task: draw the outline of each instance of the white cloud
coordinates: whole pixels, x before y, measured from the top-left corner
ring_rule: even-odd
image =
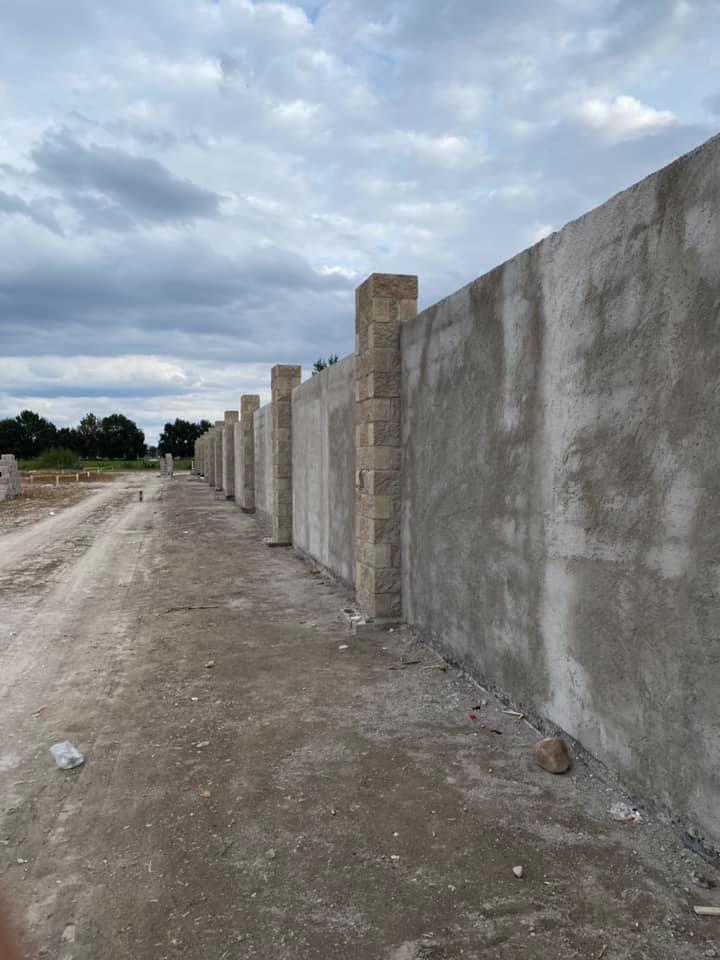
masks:
[[[670,110],[658,110],[642,103],[634,97],[626,95],[618,95],[612,100],[604,100],[600,98],[590,98],[581,103],[578,112],[581,120],[591,127],[600,131],[615,139],[622,139],[636,136],[674,124],[677,118]]]

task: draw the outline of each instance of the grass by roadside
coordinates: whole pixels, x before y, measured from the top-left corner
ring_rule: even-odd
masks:
[[[18,468],[23,471],[47,471],[61,473],[65,471],[101,471],[152,470],[159,471],[160,467],[159,460],[147,458],[132,460],[89,459],[80,458],[73,460],[58,462],[51,455],[52,451],[47,454],[29,460],[18,460]],[[190,458],[178,458],[174,460],[173,467],[175,471],[189,470],[192,462]]]

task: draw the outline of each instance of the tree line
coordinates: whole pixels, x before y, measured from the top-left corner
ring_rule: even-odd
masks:
[[[85,459],[103,458],[110,459],[136,459],[143,456],[146,450],[144,433],[133,421],[118,412],[101,419],[91,413],[83,417],[76,428],[60,428],[34,411],[24,410],[17,417],[0,420],[0,452],[13,454],[19,459],[33,459],[53,449],[68,450]]]
[[[117,412],[101,419],[92,413],[86,414],[75,428],[60,428],[34,411],[24,410],[18,416],[0,420],[0,453],[12,453],[19,459],[30,460],[54,450],[69,451],[83,459],[114,459],[133,460],[148,455],[171,453],[176,458],[193,457],[195,440],[211,426],[206,419],[196,423],[180,419],[166,423],[157,448],[146,446],[144,433],[134,421]]]

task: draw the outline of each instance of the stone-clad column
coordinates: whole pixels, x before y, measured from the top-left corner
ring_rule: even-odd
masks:
[[[213,472],[214,482],[212,485],[217,490],[222,490],[223,474],[223,448],[224,420],[217,420],[215,424],[214,464]]]
[[[240,402],[240,415],[239,422],[235,424],[235,497],[236,501],[244,512],[255,513],[255,458],[254,435],[254,413],[260,406],[260,397],[256,395],[242,395]]]
[[[272,519],[273,525],[272,546],[292,545],[292,454],[291,450],[292,434],[292,390],[301,383],[301,367],[296,365],[277,365],[272,368],[271,375],[272,405]]]
[[[400,324],[415,316],[417,311],[417,276],[373,274],[356,290],[356,332],[355,387],[356,416],[355,581],[357,603],[363,614],[375,619],[396,619],[402,616],[400,515],[401,511],[400,480],[401,459],[400,380]]]
[[[207,459],[207,464],[206,477],[211,488],[215,487],[215,456],[216,434],[216,427],[211,427],[208,432]]]
[[[13,499],[19,496],[21,492],[21,482],[14,454],[2,454],[0,457],[0,501],[7,499]]]
[[[234,428],[239,416],[237,411],[224,411],[222,470],[222,487],[226,499],[233,499],[235,495],[235,484],[234,475],[235,465],[234,442]]]

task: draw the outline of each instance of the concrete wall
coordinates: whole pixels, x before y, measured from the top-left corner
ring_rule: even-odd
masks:
[[[404,614],[454,659],[534,713],[555,722],[616,771],[646,799],[655,799],[716,846],[720,844],[720,553],[720,402],[720,139],[715,139],[407,322],[402,330],[403,488],[402,534]]]
[[[292,392],[293,517],[293,544],[300,550],[310,556],[350,586],[354,580],[354,481],[355,459],[354,436],[354,357],[350,356],[312,377]]]
[[[269,530],[272,526],[272,416],[272,404],[267,404],[254,413],[255,472],[255,486],[256,516],[264,532]]]

